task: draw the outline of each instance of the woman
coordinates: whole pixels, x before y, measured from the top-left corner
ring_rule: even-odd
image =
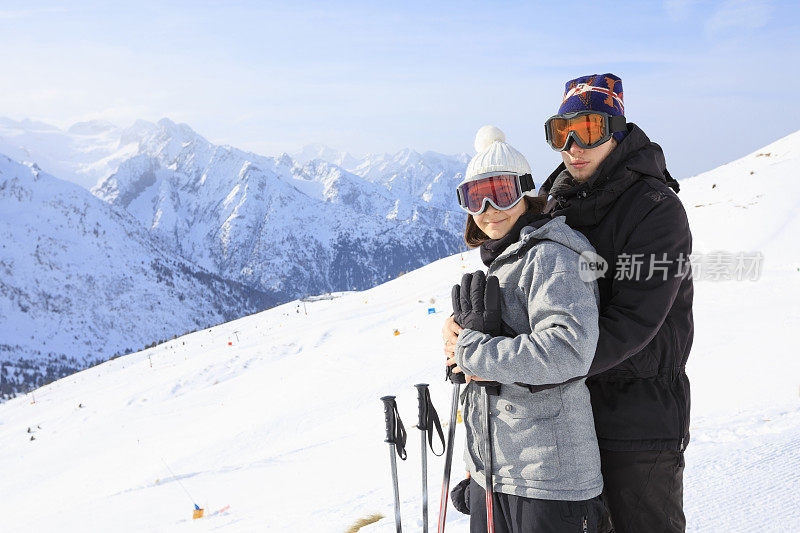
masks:
[[[584,381],[595,352],[598,335],[597,282],[580,279],[580,253],[594,251],[584,236],[568,227],[562,216],[552,219],[542,214],[542,199],[535,198],[529,166],[523,155],[506,143],[504,133],[492,126],[484,126],[475,138],[477,154],[470,162],[458,192],[461,205],[469,213],[464,239],[470,247],[479,247],[488,275],[498,277],[500,289],[500,310],[505,336],[494,336],[468,328],[460,329],[456,345],[445,344],[449,365],[455,365],[454,372],[463,372],[471,379],[465,391],[464,418],[467,434],[465,457],[470,478],[468,490],[472,532],[487,532],[484,460],[485,448],[481,401],[488,399],[492,473],[494,532],[596,532],[603,507],[599,498],[603,486],[589,393]],[[484,387],[476,386],[479,379],[500,382],[499,394],[483,396]],[[444,328],[446,336],[452,326],[452,316]]]

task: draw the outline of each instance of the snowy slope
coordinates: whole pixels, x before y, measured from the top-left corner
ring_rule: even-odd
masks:
[[[800,161],[800,131],[792,134],[729,164],[680,182],[682,196],[692,199],[684,201],[691,216],[695,234],[695,248],[710,252],[714,250],[760,250],[769,264],[795,270],[800,264],[800,249],[798,245],[797,229],[800,224],[800,182],[797,178]]]
[[[428,382],[441,418],[447,417],[450,387],[442,381],[441,324],[450,311],[449,288],[463,273],[481,267],[476,251],[448,257],[367,291],[344,293],[305,304],[293,302],[94,367],[37,390],[35,400],[29,394],[0,405],[0,511],[4,531],[320,531],[342,532],[357,519],[378,511],[387,517],[361,532],[394,531],[389,469],[380,395],[395,394],[409,435],[408,460],[399,464],[401,502],[406,531],[420,530],[419,433],[416,429],[416,382]],[[799,163],[800,138],[795,134],[768,147],[772,160],[756,154],[683,182],[681,196],[689,212],[697,251],[764,249],[765,269],[758,281],[697,281],[695,300],[696,338],[687,371],[692,383],[692,442],[687,451],[685,499],[690,532],[793,531],[800,508],[800,367],[791,333],[800,327],[800,275],[794,250],[776,245],[783,234],[799,232],[795,208],[781,196],[797,197],[792,175],[783,172]],[[428,454],[431,525],[435,526],[442,461]],[[191,521],[191,499],[212,511],[231,506],[227,511],[199,521]],[[450,510],[448,531],[468,531],[468,518]],[[460,425],[453,480],[459,480],[464,429]],[[740,187],[726,188],[726,184],[751,184],[749,200]]]
[[[152,342],[236,318],[274,305],[276,298],[213,275],[177,255],[160,249],[145,230],[131,217],[96,198],[77,185],[59,180],[32,166],[22,165],[0,155],[0,338],[0,364],[3,368],[0,400],[10,393],[24,391],[120,353],[135,351]]]

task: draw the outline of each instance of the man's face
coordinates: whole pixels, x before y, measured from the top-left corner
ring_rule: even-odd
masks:
[[[617,146],[617,141],[612,138],[606,142],[599,146],[588,149],[581,148],[578,144],[573,141],[569,149],[560,152],[567,169],[572,177],[577,181],[584,182],[590,178],[602,162],[613,150]]]

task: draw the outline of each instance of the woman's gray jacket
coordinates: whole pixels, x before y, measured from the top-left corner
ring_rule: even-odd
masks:
[[[594,250],[585,237],[566,225],[564,217],[556,217],[537,229],[530,226],[523,228],[519,241],[511,245],[490,264],[487,274],[498,276],[502,295],[502,319],[517,335],[513,337],[494,337],[466,328],[459,334],[455,354],[456,363],[466,373],[502,383],[499,396],[490,396],[490,415],[493,456],[493,487],[495,491],[532,498],[558,500],[584,500],[599,495],[603,488],[598,447],[589,395],[583,376],[587,374],[594,355],[598,338],[598,289],[588,265]],[[465,460],[472,477],[485,489],[481,413],[482,389],[470,382],[465,391],[464,420],[467,430]],[[560,384],[534,393],[518,383],[533,385]]]

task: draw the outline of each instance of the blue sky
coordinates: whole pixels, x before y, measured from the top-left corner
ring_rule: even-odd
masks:
[[[483,124],[497,124],[528,158],[539,183],[561,159],[544,143],[542,123],[559,105],[565,81],[579,75],[612,72],[623,78],[627,116],[665,148],[668,166],[675,177],[685,177],[728,162],[800,128],[797,88],[800,84],[800,9],[797,2],[672,0],[664,2],[336,2],[319,3],[217,2],[72,2],[66,7],[58,3],[0,2],[0,116],[38,119],[64,127],[81,120],[106,119],[125,127],[139,117],[152,121],[164,116],[188,124],[212,141],[271,155],[317,141],[358,154],[399,150],[406,147],[449,153],[471,151],[475,131]]]

